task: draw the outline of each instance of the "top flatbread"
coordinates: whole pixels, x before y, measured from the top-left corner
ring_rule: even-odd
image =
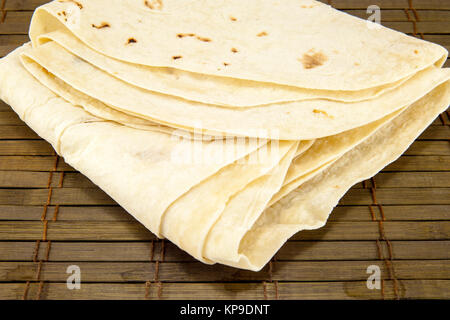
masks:
[[[96,0],[57,0],[37,9],[31,24],[30,35],[34,45],[39,35],[66,27],[82,41],[97,51],[120,60],[148,66],[167,67],[205,74],[281,84],[305,88],[329,90],[360,90],[395,82],[434,64],[441,65],[447,54],[445,48],[386,28],[368,28],[366,21],[348,15],[316,1],[308,0],[247,0],[243,6],[241,0]]]

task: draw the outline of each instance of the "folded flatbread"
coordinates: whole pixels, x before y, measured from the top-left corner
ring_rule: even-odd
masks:
[[[65,161],[88,177],[154,234],[168,239],[200,261],[210,264],[219,263],[255,271],[260,270],[294,232],[322,227],[338,201],[352,185],[372,176],[401,155],[418,136],[450,102],[450,69],[441,68],[447,56],[445,48],[381,27],[373,28],[367,23],[312,0],[250,0],[245,2],[234,0],[129,0],[57,0],[36,9],[30,28],[30,41],[0,60],[0,95],[29,126],[52,145]]]

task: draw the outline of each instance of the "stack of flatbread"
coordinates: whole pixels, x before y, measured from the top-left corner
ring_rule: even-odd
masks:
[[[401,155],[416,138],[450,103],[450,70],[441,68],[447,57],[447,51],[441,47],[348,15],[319,2],[307,0],[57,0],[38,8],[34,13],[29,34],[31,40],[0,61],[0,95],[31,128],[50,143],[66,162],[87,176],[158,237],[165,237],[199,260],[208,263],[220,263],[244,269],[260,270],[288,238],[299,231],[319,228],[324,225],[333,208],[352,185],[372,176]]]

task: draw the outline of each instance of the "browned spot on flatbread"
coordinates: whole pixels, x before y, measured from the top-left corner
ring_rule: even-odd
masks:
[[[180,33],[176,35],[178,36],[177,37],[181,39],[181,38],[188,37],[193,37],[196,35],[193,33]]]
[[[231,52],[236,53],[239,51],[235,48],[233,48],[232,47]]]
[[[67,15],[66,11],[63,11],[61,12],[63,16],[67,16]]]
[[[181,39],[187,37],[196,37],[196,39],[197,39],[204,42],[211,42],[212,40],[210,38],[198,36],[196,34],[192,33],[179,33],[178,32],[177,37]]]
[[[304,68],[307,69],[312,69],[320,66],[324,64],[324,62],[328,59],[326,55],[321,52],[316,52],[313,50],[311,50],[306,53],[303,56],[299,61],[302,62]]]
[[[109,28],[110,26],[110,24],[106,22],[103,22],[99,25],[92,24],[92,27],[99,29],[105,28]]]
[[[259,37],[267,36],[269,34],[265,31],[263,31],[259,33],[256,35]]]
[[[173,56],[172,58],[173,60],[177,60],[182,58],[182,56]]]
[[[197,35],[197,39],[204,42],[210,42],[213,41],[209,38],[198,36]]]
[[[237,18],[236,18],[232,16],[230,16],[230,20],[234,22],[237,21]]]
[[[76,4],[80,9],[83,9],[83,5],[79,2],[75,1],[70,1]]]
[[[127,44],[137,43],[137,40],[134,38],[129,38],[127,42]]]
[[[330,115],[325,111],[317,109],[315,109],[314,108],[313,113],[320,114],[321,114],[329,118],[333,119],[334,117]]]
[[[229,66],[230,64],[226,62],[224,62],[223,65],[225,66]]]
[[[60,3],[69,2],[73,3],[79,7],[79,9],[83,9],[83,5],[79,2],[74,0],[59,0]]]
[[[418,50],[414,50],[414,53],[417,54],[420,52]]]
[[[162,10],[163,8],[163,4],[162,0],[145,0],[144,3],[144,5],[152,10]]]

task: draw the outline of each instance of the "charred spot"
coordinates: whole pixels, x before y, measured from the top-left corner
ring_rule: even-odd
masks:
[[[79,7],[79,9],[83,9],[83,5],[79,2],[74,0],[59,0],[60,3],[69,2],[73,3]]]
[[[225,66],[229,66],[230,64],[226,62],[224,62],[223,65]]]
[[[92,24],[92,27],[99,29],[105,28],[109,28],[110,26],[110,24],[106,22],[103,22],[99,25]]]
[[[256,35],[259,37],[267,36],[269,34],[265,31],[263,31],[259,33]]]
[[[197,39],[204,42],[210,42],[213,41],[209,38],[197,36]]]
[[[236,53],[239,51],[235,48],[233,48],[232,47],[231,52]]]
[[[73,1],[73,3],[74,3],[81,9],[83,9],[83,5],[80,3],[76,1]]]
[[[83,9],[83,5],[80,3],[76,1],[72,1],[81,9]]]
[[[137,40],[134,38],[129,38],[127,42],[127,44],[130,44],[137,43]]]
[[[325,61],[327,61],[328,58],[321,52],[316,52],[312,49],[303,55],[303,57],[298,61],[301,61],[305,69],[312,69],[319,66],[323,65]]]
[[[144,3],[145,6],[152,10],[162,10],[163,8],[163,4],[162,0],[145,0]]]
[[[190,37],[194,37],[196,35],[192,33],[180,33],[178,34],[177,35],[178,38]]]
[[[172,58],[173,60],[177,60],[182,58],[183,57],[179,55],[177,56],[173,56]]]
[[[177,33],[177,37],[181,39],[187,37],[195,37],[199,40],[205,42],[209,42],[213,41],[209,38],[199,36],[195,36],[197,35],[193,33],[179,33],[178,35]]]

